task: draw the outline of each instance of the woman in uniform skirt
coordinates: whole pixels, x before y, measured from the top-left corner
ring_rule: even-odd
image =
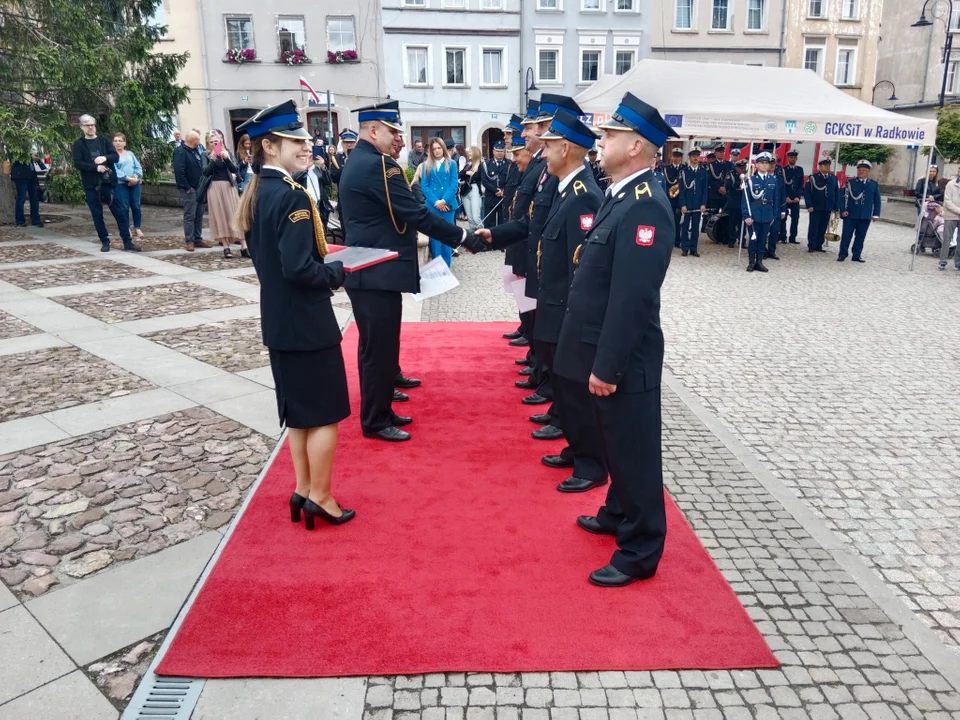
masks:
[[[304,514],[306,528],[312,531],[316,517],[338,526],[355,517],[355,511],[341,508],[331,493],[332,469],[338,434],[338,423],[350,415],[346,375],[340,344],[342,337],[331,303],[332,291],[344,283],[345,272],[341,262],[323,263],[327,250],[319,212],[306,190],[292,179],[310,167],[312,156],[309,133],[302,126],[293,100],[264,110],[237,129],[248,134],[252,142],[251,164],[252,178],[243,195],[235,224],[245,233],[261,288],[261,318],[263,341],[268,348],[276,392],[280,424],[287,427],[297,486],[290,500],[291,520],[297,523]]]

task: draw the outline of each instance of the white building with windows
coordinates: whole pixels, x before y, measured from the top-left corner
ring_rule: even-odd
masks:
[[[524,82],[520,90],[536,99],[541,91],[574,96],[605,75],[627,73],[639,59],[649,56],[650,36],[651,0],[525,0],[523,7],[522,69]]]
[[[793,0],[663,0],[654,4],[651,25],[651,56],[659,59],[774,66],[783,66],[784,40],[786,34],[795,32],[794,28],[788,27],[785,3]]]
[[[489,157],[494,142],[503,138],[503,130],[512,114],[520,111],[521,79],[518,69],[520,54],[520,0],[383,0],[382,9],[384,72],[386,91],[392,99],[398,99],[409,148],[417,139],[426,143],[432,137],[453,138],[457,144],[479,147]]]
[[[330,119],[334,135],[347,126],[357,126],[351,111],[384,95],[384,60],[380,43],[379,6],[372,0],[326,0],[321,4],[306,4],[292,0],[275,0],[267,5],[229,0],[211,0],[199,4],[207,84],[206,101],[211,125],[224,131],[229,143],[234,145],[238,137],[236,127],[261,109],[291,99],[295,100],[311,130],[327,130],[326,90],[332,101]],[[301,75],[322,96],[323,104],[314,104],[300,86]],[[232,62],[230,56],[247,55],[242,63]]]

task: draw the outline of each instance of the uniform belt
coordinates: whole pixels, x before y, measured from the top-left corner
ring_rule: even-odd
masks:
[[[774,204],[772,200],[763,199],[762,201],[762,205],[772,205]]]

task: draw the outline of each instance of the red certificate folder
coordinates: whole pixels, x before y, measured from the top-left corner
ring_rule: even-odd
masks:
[[[332,244],[327,245],[328,253],[323,260],[326,262],[339,261],[343,263],[344,269],[348,272],[354,272],[397,258],[399,254],[395,251],[364,247],[350,247]]]

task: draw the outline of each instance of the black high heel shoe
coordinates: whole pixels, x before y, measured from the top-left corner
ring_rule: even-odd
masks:
[[[295,491],[291,496],[289,503],[290,504],[291,520],[294,523],[298,523],[301,519],[301,512],[307,500],[307,498],[298,494]]]
[[[231,249],[227,247],[223,249],[223,254],[225,258],[231,258],[233,257]]]
[[[243,247],[240,251],[241,258],[245,258],[250,259],[251,257],[250,253],[249,253],[248,249],[244,248]]]
[[[307,530],[313,530],[315,526],[314,519],[318,517],[333,525],[340,525],[349,521],[355,517],[355,511],[351,509],[342,509],[342,516],[337,517],[330,514],[323,508],[312,501],[307,499],[303,506],[303,510],[305,517],[305,526]]]

